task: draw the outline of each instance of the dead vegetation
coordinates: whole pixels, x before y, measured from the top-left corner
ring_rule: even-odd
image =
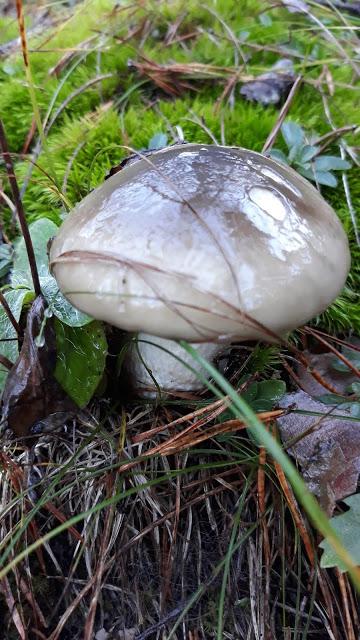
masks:
[[[146,639],[227,640],[302,640],[315,639],[356,640],[360,631],[357,596],[347,574],[320,568],[317,545],[320,539],[297,500],[281,466],[246,432],[246,421],[229,414],[229,397],[179,395],[158,406],[115,401],[110,395],[102,394],[84,410],[62,416],[60,424],[50,423],[43,435],[15,438],[8,431],[3,435],[0,456],[0,546],[2,639],[31,639],[141,640]],[[134,40],[141,52],[128,65],[146,87],[145,110],[158,108],[159,91],[171,97],[196,96],[203,84],[220,86],[212,107],[216,115],[233,102],[237,85],[255,81],[259,74],[247,72],[241,43],[226,22],[221,40],[208,29],[209,38],[232,42],[236,64],[223,65],[200,62],[158,62],[142,50],[152,35],[154,11],[136,21],[137,4],[128,15],[131,24],[126,34],[115,35],[119,46]],[[359,366],[344,354],[343,347],[358,351],[345,333],[335,337],[310,326],[272,360],[272,353],[261,367],[255,345],[250,344],[232,351],[223,371],[239,393],[245,393],[256,382],[285,380],[288,390],[310,392],[302,373],[304,367],[312,371],[312,379],[325,391],[350,400],[333,373],[313,364],[314,353],[322,350],[338,359],[358,378]],[[36,112],[22,151],[34,150],[35,163],[51,131],[74,100],[111,78],[113,73],[102,73],[100,64],[95,76],[80,83],[43,121],[36,134]],[[324,64],[320,77],[298,77],[264,142],[267,150],[273,145],[301,82],[329,95],[338,89],[355,90],[351,80],[334,79]],[[183,50],[196,42],[204,27],[189,25],[181,15],[169,24],[163,39],[165,49],[177,45]],[[95,43],[98,33],[71,50],[62,51],[48,73],[59,79],[78,55],[85,55]],[[271,409],[256,412],[260,421],[279,440],[276,420],[292,411],[292,404],[280,408],[273,397]],[[306,436],[319,431],[333,410],[323,406],[319,416],[314,412],[306,426]],[[62,190],[65,196],[71,170],[86,143],[82,138],[66,161]],[[349,123],[321,136],[324,147],[354,131],[355,125]],[[338,39],[335,49],[356,75],[358,63],[348,57],[351,46]],[[249,50],[284,54],[277,44],[247,43]],[[189,121],[205,135],[215,136],[205,121],[192,112]],[[94,121],[115,104],[122,110],[124,104],[115,93],[112,104],[103,101],[100,111],[92,115]],[[316,480],[327,494],[332,467]],[[357,455],[346,467],[356,480]],[[292,447],[304,438],[303,431],[290,437]],[[10,43],[0,49],[5,56],[19,44]],[[49,386],[52,371],[44,373],[40,384]],[[38,48],[39,52],[52,45],[44,38]],[[351,13],[347,2],[338,7]],[[61,189],[52,182],[53,194]],[[20,207],[14,195],[14,211]],[[225,127],[221,124],[220,133],[225,137]],[[62,20],[54,28],[61,31]]]

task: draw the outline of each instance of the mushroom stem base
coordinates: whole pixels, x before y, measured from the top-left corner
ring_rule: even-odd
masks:
[[[134,387],[138,395],[146,397],[155,397],[159,390],[166,392],[177,391],[195,391],[203,388],[204,384],[197,374],[207,375],[201,367],[177,342],[144,333],[139,333],[137,342],[132,345],[126,357],[126,369],[131,378]],[[213,343],[192,343],[192,345],[201,356],[211,361],[224,349],[225,345]],[[189,369],[186,364],[193,368],[194,372]],[[182,359],[181,363],[177,358]]]

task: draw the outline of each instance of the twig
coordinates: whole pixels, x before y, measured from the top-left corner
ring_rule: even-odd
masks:
[[[0,354],[0,364],[2,365],[9,370],[11,370],[13,366],[13,363],[5,356]]]
[[[18,323],[12,312],[4,295],[0,290],[0,302],[4,308],[5,311],[18,336],[20,335],[20,328]]]
[[[285,118],[286,117],[298,88],[302,81],[302,76],[298,75],[296,79],[286,100],[281,110],[277,120],[264,145],[262,151],[264,153],[272,148],[281,127]]]
[[[41,289],[32,242],[28,227],[24,210],[12,161],[8,148],[5,132],[2,120],[0,118],[0,144],[9,181],[13,195],[13,199],[16,209],[21,229],[24,239],[28,257],[35,292],[36,296],[41,295]]]
[[[358,368],[347,358],[337,349],[326,340],[315,332],[309,327],[304,327],[303,331],[313,336],[320,342],[326,346],[331,352],[335,354],[337,358],[341,360],[355,375],[360,378],[360,372]]]
[[[359,125],[346,125],[346,126],[333,130],[322,136],[315,142],[316,146],[321,145],[317,155],[322,154],[326,148],[336,140],[346,134],[351,132],[355,132]]]

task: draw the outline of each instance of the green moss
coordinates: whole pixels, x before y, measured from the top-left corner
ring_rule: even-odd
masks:
[[[40,154],[24,195],[24,203],[30,221],[46,215],[59,223],[66,210],[102,181],[107,171],[129,152],[123,147],[144,148],[155,132],[164,131],[171,137],[175,126],[181,126],[187,141],[210,142],[213,136],[220,142],[261,150],[278,117],[278,109],[247,103],[241,98],[237,84],[230,100],[219,101],[232,70],[241,74],[255,75],[267,69],[279,58],[293,53],[296,70],[304,76],[304,82],[291,106],[290,116],[305,128],[323,134],[329,130],[322,97],[315,83],[326,64],[335,86],[334,95],[327,95],[330,112],[336,127],[357,123],[359,99],[352,86],[353,70],[339,52],[339,41],[349,56],[353,55],[352,35],[335,13],[318,7],[316,15],[339,40],[332,41],[324,30],[300,14],[291,14],[259,0],[243,0],[240,11],[237,0],[223,0],[220,5],[201,5],[195,0],[189,2],[172,44],[164,45],[164,39],[184,8],[181,2],[150,2],[137,8],[132,4],[115,7],[111,0],[89,0],[76,8],[73,16],[44,37],[44,33],[32,42],[31,64],[37,99],[43,120],[52,104],[48,123],[58,113],[47,133],[47,143],[56,175],[48,175],[49,168],[46,154]],[[12,57],[10,67],[0,63],[0,112],[4,120],[11,150],[20,152],[34,119],[20,56]],[[141,62],[152,60],[157,64],[176,63],[186,65],[196,63],[228,68],[227,72],[219,69],[211,80],[192,75],[192,89],[183,90],[178,97],[168,96],[146,76],[142,76],[128,64],[129,59]],[[359,298],[348,292],[320,318],[323,327],[340,331],[360,328]],[[338,188],[324,190],[324,195],[335,208],[349,236],[353,260],[349,288],[359,291],[360,273],[359,263],[360,251],[356,244],[350,215],[342,185],[340,180]],[[354,208],[360,204],[360,184],[355,171],[349,171],[350,190]],[[27,180],[29,161],[18,161],[16,170],[21,181]],[[50,71],[70,51],[74,57],[55,75]],[[346,139],[349,145],[360,144],[351,133]],[[95,78],[108,74],[112,76],[93,84]],[[175,40],[194,33],[189,39]]]

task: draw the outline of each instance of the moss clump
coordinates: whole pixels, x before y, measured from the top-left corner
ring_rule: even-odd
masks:
[[[291,106],[291,118],[307,129],[323,134],[330,129],[324,110],[323,91],[336,127],[355,123],[359,107],[352,81],[354,70],[350,59],[353,49],[352,32],[344,26],[339,15],[327,9],[316,9],[317,22],[302,14],[290,14],[285,9],[273,8],[260,0],[246,0],[239,5],[235,0],[225,0],[215,9],[212,3],[203,6],[193,0],[187,6],[187,12],[173,34],[171,30],[182,10],[181,3],[153,2],[116,6],[109,0],[89,0],[77,6],[72,16],[46,34],[37,35],[31,42],[30,58],[37,101],[45,125],[47,152],[36,157],[36,167],[31,169],[30,156],[17,164],[18,175],[25,184],[24,202],[30,221],[45,216],[59,222],[65,211],[103,180],[110,167],[128,154],[127,147],[138,149],[146,147],[153,134],[160,131],[167,133],[171,142],[176,133],[175,127],[180,126],[187,141],[209,142],[213,139],[231,145],[237,145],[260,151],[278,116],[278,109],[247,103],[241,98],[238,83],[220,100],[226,85],[236,74],[255,75],[266,70],[281,57],[291,57],[296,71],[303,75],[304,83]],[[0,63],[0,111],[4,119],[10,146],[14,152],[21,152],[32,123],[33,113],[20,56],[18,54]],[[357,297],[348,290],[321,318],[322,326],[337,331],[360,329],[360,313]],[[327,189],[324,193],[339,215],[349,236],[353,259],[353,266],[348,285],[353,290],[359,290],[359,252],[341,180],[337,189]],[[128,61],[184,64],[182,75],[169,75],[165,78],[168,93],[161,89],[158,76],[142,75]],[[355,209],[360,201],[360,186],[354,170],[349,172],[350,191]],[[194,63],[211,66],[211,77],[194,68]],[[325,73],[328,85],[319,90],[318,78]],[[345,138],[350,145],[357,144],[352,133]],[[182,86],[180,82],[187,82],[192,88]],[[49,167],[50,154],[53,168]]]

